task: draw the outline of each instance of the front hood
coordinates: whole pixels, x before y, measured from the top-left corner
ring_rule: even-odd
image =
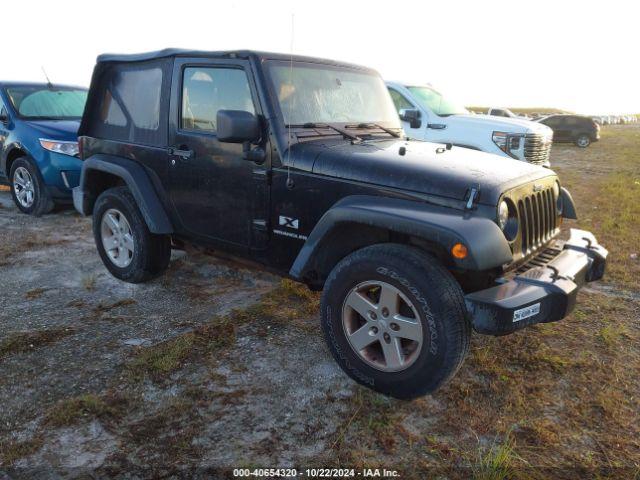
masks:
[[[442,144],[392,139],[394,140],[368,142],[353,145],[342,140],[329,140],[292,145],[292,155],[298,166],[306,165],[316,174],[424,194],[464,201],[471,188],[479,186],[480,190],[479,202],[488,205],[496,205],[501,194],[514,187],[542,178],[556,175],[552,170],[491,154],[460,147],[453,147],[448,151]],[[407,152],[400,156],[401,146]]]
[[[24,125],[32,129],[37,131],[40,137],[52,140],[69,141],[77,141],[77,132],[80,124],[80,120],[35,120],[31,121],[23,121]]]
[[[551,129],[545,125],[522,118],[501,117],[488,115],[467,115],[465,114],[452,116],[447,118],[455,118],[458,123],[467,123],[475,125],[482,124],[486,125],[487,129],[509,133],[537,133],[545,135],[552,133]]]

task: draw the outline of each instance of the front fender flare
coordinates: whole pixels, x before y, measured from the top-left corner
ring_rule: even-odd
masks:
[[[135,161],[122,157],[99,154],[86,159],[83,163],[79,185],[74,191],[74,202],[80,213],[87,215],[91,213],[98,194],[92,191],[90,182],[92,173],[103,172],[119,177],[123,180],[131,192],[151,232],[157,234],[173,234],[173,226],[145,168]]]
[[[489,219],[453,209],[409,200],[357,195],[343,198],[324,214],[314,228],[300,251],[289,272],[291,276],[297,279],[303,279],[313,263],[313,259],[320,249],[332,247],[323,244],[323,240],[331,231],[347,224],[360,224],[371,227],[376,227],[427,240],[440,246],[449,252],[454,244],[459,242],[465,244],[469,253],[465,259],[451,259],[457,267],[468,270],[485,270],[497,267],[512,261],[512,253],[508,243],[498,225]]]

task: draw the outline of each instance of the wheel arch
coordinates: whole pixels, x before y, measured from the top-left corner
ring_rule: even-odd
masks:
[[[151,232],[157,234],[168,234],[173,233],[173,227],[165,208],[154,186],[154,182],[149,173],[143,166],[132,160],[121,157],[100,154],[92,156],[84,161],[79,185],[73,192],[76,209],[85,216],[91,214],[98,196],[107,189],[118,186],[126,186],[131,192]]]
[[[6,150],[4,161],[4,172],[5,177],[9,180],[11,167],[14,161],[19,158],[25,156],[30,156],[28,152],[22,145],[18,144],[14,144],[9,146]]]
[[[292,277],[305,282],[316,288],[321,288],[333,267],[344,257],[358,249],[378,243],[398,243],[412,245],[436,257],[447,267],[468,270],[488,270],[512,261],[512,254],[507,241],[497,225],[489,219],[469,216],[457,210],[406,200],[365,196],[351,196],[340,201],[324,214],[309,236],[294,262],[289,272]],[[462,243],[468,248],[469,254],[465,259],[459,260],[451,257],[450,250],[455,243]]]

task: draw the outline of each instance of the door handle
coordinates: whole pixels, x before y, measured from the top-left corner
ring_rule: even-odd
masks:
[[[440,130],[446,128],[446,124],[436,124],[428,123],[426,128]]]
[[[192,150],[184,150],[172,147],[168,148],[168,153],[171,155],[177,156],[185,160],[190,158],[194,155],[194,151]]]

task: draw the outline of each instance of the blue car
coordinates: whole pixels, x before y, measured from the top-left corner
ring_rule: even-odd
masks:
[[[0,82],[0,183],[10,184],[13,199],[18,208],[26,214],[41,215],[52,210],[56,204],[62,204],[71,202],[71,189],[78,185],[81,165],[78,155],[77,133],[87,94],[86,89],[78,87],[18,82]]]

